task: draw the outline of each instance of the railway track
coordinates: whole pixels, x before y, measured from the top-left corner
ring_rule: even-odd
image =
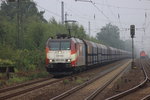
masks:
[[[82,84],[67,91],[57,96],[50,99],[51,100],[77,100],[75,99],[81,100],[85,99],[86,100],[90,100],[92,99],[106,87],[118,76],[126,70],[128,65],[129,65],[130,61],[127,61],[129,62],[125,64],[121,67],[116,68],[111,70],[111,71],[103,73],[104,74],[100,74],[96,77],[95,77],[92,79]]]
[[[0,100],[3,100],[8,99],[13,97],[18,96],[25,93],[29,92],[42,87],[55,83],[61,80],[57,79],[49,78],[44,78],[46,79],[43,79],[35,81],[22,84],[15,86],[2,89],[0,89]]]
[[[110,97],[105,100],[115,100],[119,99],[126,100],[130,99],[131,100],[149,100],[150,98],[150,92],[149,92],[150,90],[149,85],[150,87],[150,82],[149,84],[150,78],[150,64],[149,60],[143,59],[145,60],[140,60],[140,66],[142,67],[145,78],[145,80],[144,80],[139,84],[134,87],[129,89],[125,91]],[[134,99],[131,99],[132,98]]]
[[[149,100],[150,99],[150,95],[148,95],[144,97],[140,100]]]
[[[81,76],[79,75],[83,73],[77,73],[79,74],[75,74],[75,75],[62,78],[58,79],[55,79],[51,77],[43,79],[41,79],[39,80],[26,83],[25,83],[18,85],[6,88],[0,89],[0,100],[11,99],[11,98],[15,98],[21,95],[37,89],[42,88],[46,86],[51,85],[51,84],[59,82],[64,80],[67,79],[78,76]]]

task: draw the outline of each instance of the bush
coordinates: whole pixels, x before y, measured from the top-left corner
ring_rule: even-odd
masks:
[[[22,50],[18,49],[20,50],[16,50],[12,48],[11,48],[8,46],[2,46],[2,48],[0,48],[0,64],[4,64],[13,65],[19,70],[23,70],[27,71],[30,70],[34,70],[38,67],[39,68],[42,66],[44,66],[45,60],[45,53],[43,49],[43,51],[41,50],[36,50],[38,49],[33,50],[29,50],[25,49]]]
[[[43,66],[44,62],[44,53],[42,51],[36,50],[30,50],[30,51],[26,49],[24,50],[17,50],[16,57],[14,57],[16,62],[18,62],[16,64],[17,68],[27,70],[34,70],[37,68],[35,67],[39,67]]]
[[[12,66],[16,63],[12,61],[7,59],[6,60],[2,59],[0,59],[0,67],[4,67],[10,65],[8,66]]]
[[[8,80],[8,84],[17,83],[19,83],[27,81],[29,79],[26,77],[16,77],[18,76],[11,78]]]
[[[31,80],[33,79],[46,77],[49,75],[48,73],[44,71],[44,72],[37,73],[33,74],[28,77],[30,81]]]

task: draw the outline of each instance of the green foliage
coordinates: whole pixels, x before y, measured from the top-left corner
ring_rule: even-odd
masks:
[[[116,26],[109,23],[110,24],[108,24],[102,28],[101,29],[101,30],[98,34],[97,32],[97,36],[96,36],[99,41],[101,41],[102,44],[103,42],[103,44],[111,46],[117,48],[122,49],[126,50],[125,49],[129,47],[128,43],[127,45],[127,40],[126,42],[120,39],[120,34],[119,36],[120,32],[119,34],[119,28]]]
[[[15,61],[13,60],[12,59],[14,55],[15,51],[11,46],[7,45],[0,45],[0,58],[5,60],[6,59],[10,60]]]
[[[64,85],[65,84],[68,84],[70,81],[67,79],[63,80]]]
[[[129,40],[124,41],[125,43],[125,50],[130,51],[132,51],[132,43],[131,39]]]
[[[6,85],[10,85],[18,83],[22,83],[27,81],[39,78],[43,78],[48,76],[49,73],[45,72],[44,70],[40,70],[40,72],[38,71],[28,72],[30,71],[26,72],[22,71],[24,70],[20,71],[22,70],[18,71],[15,67],[15,71],[16,73],[11,75],[11,78],[8,80],[6,80],[3,78],[7,76],[4,74],[0,74],[0,80],[1,78],[0,83],[0,87],[2,87]],[[21,75],[19,74],[18,76],[18,72],[21,73],[22,75]],[[26,74],[27,75],[24,75],[22,74]]]
[[[45,52],[37,49],[33,50],[29,50],[25,49],[21,50],[17,50],[10,48],[8,47],[10,46],[0,46],[3,48],[0,48],[0,55],[1,53],[0,58],[1,58],[0,60],[0,64],[2,64],[3,63],[12,65],[12,64],[18,69],[31,70],[35,70],[35,69],[40,67],[43,66],[44,66]],[[1,60],[2,59],[4,60]]]
[[[7,84],[5,80],[0,80],[0,87],[2,87],[2,86]],[[1,76],[1,75],[0,74],[0,76]]]
[[[43,72],[32,74],[27,78],[30,80],[40,78],[47,77],[49,73],[48,73],[44,71]]]
[[[17,83],[19,83],[27,81],[29,79],[26,77],[16,77],[18,76],[11,78],[8,80],[8,84]]]
[[[7,59],[7,60],[0,59],[0,66],[2,67],[6,65],[7,65],[11,66],[15,64],[13,61]]]
[[[36,50],[33,51],[33,50],[30,51],[26,49],[24,50],[17,50],[16,53],[15,58],[14,58],[16,63],[16,67],[19,68],[27,70],[33,70],[37,68],[35,67],[39,67],[43,66],[44,62],[44,57],[45,59],[44,53],[42,51]]]
[[[77,84],[81,84],[85,81],[83,79],[79,77],[80,78],[77,78],[76,82]]]
[[[97,39],[102,41],[104,43],[113,47],[120,48],[119,46],[118,46],[120,42],[119,33],[119,28],[117,26],[111,25],[110,23],[108,24],[101,29],[101,32],[97,33]]]

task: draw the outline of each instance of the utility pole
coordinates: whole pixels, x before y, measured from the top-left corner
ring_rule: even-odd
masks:
[[[90,38],[91,30],[90,25],[90,21],[89,20],[88,24],[89,36]]]
[[[20,37],[19,39],[20,35],[20,0],[17,0],[17,47],[20,48]]]
[[[62,0],[61,5],[61,14],[62,20],[62,24],[64,24],[64,2]]]
[[[132,68],[134,68],[134,40],[133,40],[135,33],[135,25],[130,25],[130,33],[132,40]]]
[[[20,35],[20,0],[17,0],[17,8],[16,6],[17,10],[17,27],[16,25],[17,29],[17,33],[16,40],[16,44],[17,48],[20,48],[20,42],[19,44],[20,40],[20,37],[19,39]],[[8,2],[16,2],[16,0],[8,0]]]
[[[68,28],[69,35],[71,38],[71,29],[70,25],[66,24],[69,23],[74,23],[78,21],[72,20],[65,20],[66,26],[67,28],[68,26],[67,30]]]
[[[67,22],[67,17],[68,15],[66,11],[65,13],[65,27],[67,28],[68,27]],[[68,31],[70,32],[69,29]]]
[[[65,12],[65,23],[67,20],[67,16],[68,16],[67,12]]]

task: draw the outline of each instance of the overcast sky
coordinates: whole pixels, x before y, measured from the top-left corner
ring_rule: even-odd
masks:
[[[132,23],[136,26],[137,30],[136,29],[135,43],[140,52],[143,49],[148,52],[150,52],[150,24],[150,0],[92,0],[93,4],[89,2],[84,2],[72,0],[33,0],[37,3],[39,10],[45,10],[45,14],[44,15],[47,20],[54,16],[57,21],[61,21],[61,2],[63,1],[64,3],[65,13],[66,11],[68,15],[67,18],[72,20],[76,20],[78,24],[83,25],[86,32],[88,35],[88,23],[90,20],[91,24],[91,35],[96,37],[96,33],[99,32],[100,28],[104,26],[108,23],[112,23],[113,25],[117,25],[120,29],[120,35],[121,39],[125,40],[130,38],[130,31],[125,28],[129,28]],[[145,34],[143,29],[141,28],[145,28]]]

